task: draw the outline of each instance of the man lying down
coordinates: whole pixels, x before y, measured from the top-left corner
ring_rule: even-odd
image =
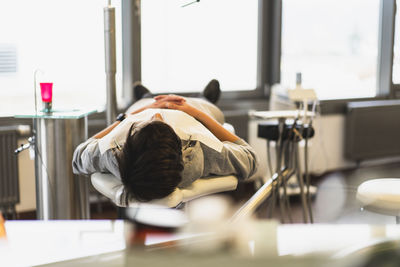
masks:
[[[131,106],[125,114],[121,114],[117,117],[117,121],[78,146],[73,154],[73,173],[89,175],[95,172],[108,172],[121,179],[125,189],[126,203],[131,198],[141,201],[148,201],[165,197],[174,191],[176,187],[182,188],[188,186],[197,179],[204,177],[234,175],[240,180],[247,179],[255,173],[258,163],[254,150],[243,140],[223,127],[224,119],[223,113],[213,104],[218,100],[220,93],[219,82],[213,79],[203,91],[203,95],[207,100],[200,98],[186,98],[175,95],[160,95],[152,98],[149,90],[141,85],[135,86],[134,91],[136,99],[141,99]]]

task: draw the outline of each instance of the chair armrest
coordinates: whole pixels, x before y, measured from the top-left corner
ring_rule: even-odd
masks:
[[[183,196],[183,201],[181,202],[186,202],[199,197],[211,194],[227,191],[232,191],[237,188],[238,180],[235,176],[220,176],[218,177],[212,177],[199,179],[192,183],[189,187],[181,189]]]
[[[123,193],[124,187],[122,183],[118,178],[113,175],[109,173],[93,173],[91,176],[91,182],[93,186],[97,191],[111,200],[118,206],[121,206],[120,203],[119,199]]]

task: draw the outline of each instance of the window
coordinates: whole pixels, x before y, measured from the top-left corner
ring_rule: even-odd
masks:
[[[182,8],[183,1],[152,0],[154,1],[141,1],[141,16],[142,82],[154,92],[188,92],[201,91],[210,79],[217,78],[221,83],[221,89],[227,91],[250,90],[255,89],[257,85],[257,58],[258,0],[247,1],[239,0],[205,0]]]
[[[379,0],[327,0],[323,1],[317,0],[283,0],[282,13],[282,44],[281,67],[281,84],[293,87],[295,83],[295,72],[301,72],[303,79],[303,87],[315,89],[320,99],[334,99],[372,97],[377,95],[377,68],[378,46]]]
[[[1,99],[0,114],[13,114],[17,112],[32,112],[34,108],[34,72],[38,69],[43,70],[37,74],[38,81],[50,81],[54,83],[53,92],[53,108],[58,109],[65,108],[104,107],[106,93],[105,76],[103,7],[106,5],[106,1],[91,0],[82,1],[76,0],[63,1],[45,0],[3,0],[0,11],[0,53],[13,53],[16,61],[14,71],[0,72],[0,95]],[[118,62],[117,71],[117,86],[120,92],[121,77],[120,20],[120,1],[113,1],[116,7],[117,43]],[[5,58],[0,58],[3,63]]]

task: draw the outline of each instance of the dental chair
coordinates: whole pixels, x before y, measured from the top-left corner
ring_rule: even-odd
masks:
[[[374,179],[364,182],[358,187],[356,197],[365,209],[374,212],[386,215],[396,216],[396,223],[400,225],[400,178],[381,178],[379,179]]]
[[[234,176],[220,176],[216,177],[202,178],[195,181],[188,188],[176,188],[174,192],[164,198],[146,202],[148,204],[156,204],[172,208],[180,206],[181,204],[200,197],[225,191],[231,191],[237,189],[238,179]],[[139,206],[141,202],[131,199],[127,206],[125,202],[126,196],[123,183],[118,178],[111,174],[107,173],[95,173],[91,175],[91,182],[96,190],[111,200],[116,205],[120,207]]]
[[[235,176],[232,175],[228,176],[216,176],[198,179],[186,188],[176,188],[174,192],[164,198],[146,202],[148,204],[155,204],[165,206],[171,208],[177,207],[182,204],[197,198],[216,193],[236,190],[238,182],[238,180]],[[112,201],[117,207],[127,207],[140,205],[141,202],[131,199],[127,205],[125,201],[126,197],[126,193],[124,189],[124,186],[118,178],[109,173],[95,173],[91,175],[91,182],[94,188],[100,193]],[[234,127],[228,123],[224,123],[223,126],[234,134],[235,130]]]

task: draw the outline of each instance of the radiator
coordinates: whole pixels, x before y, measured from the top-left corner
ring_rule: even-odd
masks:
[[[4,208],[9,208],[14,209],[16,204],[19,203],[20,198],[19,191],[18,164],[18,156],[13,153],[17,147],[18,131],[16,127],[9,126],[0,127],[0,210]]]
[[[346,158],[359,161],[369,159],[375,159],[387,157],[400,156],[400,100],[382,100],[380,101],[349,102],[347,106],[346,127],[346,139],[345,146]]]

